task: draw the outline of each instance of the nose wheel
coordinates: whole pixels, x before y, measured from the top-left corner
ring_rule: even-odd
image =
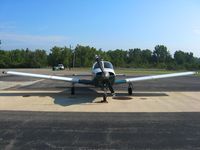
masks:
[[[104,103],[108,103],[107,98],[107,93],[104,93],[103,98],[104,99],[100,102]]]
[[[103,88],[102,86],[102,90],[104,91],[103,98],[103,100],[99,102],[104,103],[108,103],[107,98],[107,94],[108,88],[111,92],[112,96],[115,96],[115,94],[114,90],[112,86],[108,84],[108,85],[105,84]]]
[[[103,88],[104,92],[103,97],[103,101],[102,99],[101,103],[108,103],[107,98],[107,88]]]

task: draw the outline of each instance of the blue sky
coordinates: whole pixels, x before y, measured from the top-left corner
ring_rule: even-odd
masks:
[[[7,49],[26,48],[35,49],[37,48],[49,50],[53,45],[62,46],[66,46],[79,44],[92,46],[106,50],[120,48],[118,49],[140,48],[145,49],[147,48],[153,50],[155,45],[160,44],[166,45],[171,53],[177,50],[190,51],[194,53],[194,55],[200,57],[200,0],[115,0],[22,0],[18,1],[14,0],[1,0],[0,5],[0,40],[2,40],[1,49]]]

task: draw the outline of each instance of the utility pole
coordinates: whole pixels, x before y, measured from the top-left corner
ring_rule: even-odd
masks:
[[[74,70],[75,64],[75,54],[76,56],[75,52],[75,48],[73,51],[72,48],[71,44],[70,47],[70,51],[71,49],[73,53],[73,62],[72,66]]]
[[[73,69],[75,66],[75,54],[76,56],[75,52],[75,48],[73,51]]]

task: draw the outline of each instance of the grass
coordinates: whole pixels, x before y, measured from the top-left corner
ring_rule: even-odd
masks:
[[[117,74],[133,75],[153,75],[166,74],[173,73],[182,72],[186,72],[186,70],[175,70],[175,71],[160,69],[146,69],[138,68],[140,69],[132,68],[115,68],[116,75]],[[73,71],[84,72],[91,72],[91,68],[74,68]],[[200,77],[200,72],[200,71],[198,71],[198,74],[195,75]]]
[[[188,72],[185,70],[174,70],[176,71],[157,69],[136,69],[128,68],[124,68],[122,69],[115,69],[115,72],[118,74],[133,75],[152,75],[167,74],[181,72]],[[200,77],[200,71],[195,71],[198,73],[196,74],[194,75]]]
[[[200,77],[200,71],[197,71],[197,72],[196,76]]]
[[[158,74],[162,74],[171,73],[178,72],[176,71],[171,71],[159,69],[137,69],[133,68],[135,69],[131,68],[116,68],[114,69],[117,74],[122,74],[129,75],[133,74],[134,75],[145,75]],[[91,72],[91,68],[73,68],[72,71],[79,72]]]
[[[114,71],[118,74],[133,75],[153,75],[166,74],[179,72],[183,72],[181,71],[173,71],[158,69],[136,69],[126,68],[124,69],[117,69]]]

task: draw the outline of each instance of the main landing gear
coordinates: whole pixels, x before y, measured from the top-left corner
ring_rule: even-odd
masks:
[[[128,90],[128,94],[131,95],[132,95],[133,86],[132,83],[129,83]]]
[[[72,84],[71,91],[71,95],[74,95],[75,93],[75,89],[74,84]]]

